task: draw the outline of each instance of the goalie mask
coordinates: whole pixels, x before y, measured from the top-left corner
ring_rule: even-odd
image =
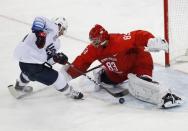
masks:
[[[67,31],[68,25],[68,24],[67,20],[63,17],[58,17],[54,19],[53,18],[54,23],[58,25],[59,27],[59,33],[62,34]]]
[[[99,45],[103,46],[106,45],[106,44],[109,39],[109,35],[107,31],[100,25],[96,24],[90,31],[89,34],[89,38],[91,42],[91,44],[95,46],[96,47],[101,46]]]

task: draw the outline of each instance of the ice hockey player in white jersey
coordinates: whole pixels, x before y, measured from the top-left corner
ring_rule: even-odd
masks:
[[[14,52],[15,59],[16,58],[19,62],[19,66],[21,70],[21,74],[20,75],[18,80],[17,78],[14,88],[17,91],[26,92],[24,93],[32,92],[33,88],[29,86],[27,86],[30,81],[36,81],[44,84],[50,86],[54,86],[57,90],[62,92],[65,91],[69,93],[72,98],[77,99],[81,99],[84,95],[80,92],[75,91],[72,87],[68,85],[65,76],[61,73],[53,69],[52,66],[53,64],[58,63],[64,65],[68,61],[68,57],[63,53],[59,52],[60,53],[56,52],[59,50],[60,46],[60,41],[59,37],[63,35],[67,30],[68,26],[66,19],[63,17],[59,17],[52,20],[47,19],[49,18],[43,17],[36,17],[33,22],[32,27],[32,32],[26,35],[22,41],[18,44]]]

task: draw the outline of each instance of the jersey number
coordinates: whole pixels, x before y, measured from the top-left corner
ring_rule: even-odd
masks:
[[[128,33],[124,35],[123,38],[124,40],[128,40],[131,39],[131,35],[132,34]]]
[[[119,71],[118,70],[116,65],[115,62],[106,62],[106,65],[109,70],[115,72]]]

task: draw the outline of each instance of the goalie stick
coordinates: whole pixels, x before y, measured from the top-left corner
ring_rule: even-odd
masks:
[[[88,73],[102,66],[102,64],[99,65],[90,69],[85,72],[86,73]]]
[[[87,78],[102,89],[103,89],[111,95],[115,97],[121,97],[127,95],[129,93],[127,89],[125,89],[121,91],[117,92],[113,92],[107,88],[105,87],[101,84],[94,80],[90,77],[78,69],[74,67],[75,66],[68,62],[66,63],[69,65],[76,71]]]

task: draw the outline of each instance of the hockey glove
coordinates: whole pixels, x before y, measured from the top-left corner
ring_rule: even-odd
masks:
[[[159,52],[161,50],[165,50],[163,51],[168,52],[169,46],[168,48],[168,44],[164,39],[158,38],[150,38],[148,41],[147,46],[147,50],[151,52]]]
[[[37,38],[36,42],[35,42],[38,48],[40,49],[44,47],[46,39],[46,33],[41,31],[37,31],[36,33],[35,31],[35,34]]]
[[[53,58],[54,62],[65,65],[68,61],[68,57],[63,53],[58,53],[54,55]]]

